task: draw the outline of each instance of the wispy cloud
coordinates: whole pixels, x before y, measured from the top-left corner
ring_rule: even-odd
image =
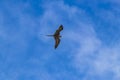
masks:
[[[75,43],[80,46],[74,48],[72,47],[74,58],[73,63],[74,67],[79,70],[79,73],[83,73],[85,76],[84,75],[83,80],[94,79],[96,80],[96,77],[99,80],[107,80],[105,79],[114,80],[119,80],[119,68],[120,66],[118,62],[119,62],[119,49],[118,51],[119,45],[115,45],[120,43],[119,42],[119,41],[115,39],[115,40],[113,39],[109,42],[111,42],[109,46],[105,44],[104,43],[98,35],[101,33],[96,32],[96,26],[98,26],[97,24],[92,21],[94,21],[91,17],[87,15],[89,13],[86,13],[86,16],[90,19],[86,19],[86,17],[85,17],[83,18],[89,21],[86,22],[89,22],[89,25],[79,19],[77,20],[83,23],[81,24],[77,23],[79,27],[75,32],[75,28],[73,31],[67,33],[67,38],[73,42],[71,43]],[[113,30],[115,30],[116,29],[112,29],[116,27],[119,32],[119,28],[115,25],[118,25],[119,23],[119,19],[120,18],[116,17],[120,15],[114,15],[120,12],[114,12],[114,9],[116,8],[113,8],[106,11],[106,10],[101,11],[101,8],[100,10],[96,10],[95,15],[97,15],[101,20],[102,18],[102,22],[107,22],[107,24],[112,24],[112,26],[106,28],[109,29],[110,29],[111,32],[110,33],[115,35],[116,37],[113,37],[119,39],[118,36],[120,35],[118,31],[117,33],[116,31],[116,36],[115,34]],[[107,33],[104,33],[103,38],[104,36],[104,35],[109,36]],[[107,78],[110,76],[111,76],[111,78]],[[79,11],[80,11],[80,9],[76,10]],[[102,26],[100,23],[99,26]],[[77,22],[76,20],[73,21]],[[103,34],[102,31],[101,34]],[[98,9],[100,8],[95,8]],[[78,14],[81,15],[83,14]],[[112,4],[111,6],[113,6]],[[105,37],[104,39],[106,39]],[[96,14],[97,13],[99,14]],[[100,15],[101,14],[103,15]],[[116,18],[118,19],[115,19]]]
[[[40,10],[42,7],[43,13],[40,15],[32,15],[32,6],[30,2],[21,2],[18,4],[13,2],[9,2],[5,1],[2,5],[3,9],[1,10],[0,17],[0,39],[1,37],[0,44],[1,42],[0,49],[0,53],[1,59],[0,64],[4,66],[0,68],[0,79],[5,80],[9,79],[10,80],[15,80],[19,79],[21,80],[25,79],[38,80],[40,79],[45,80],[64,80],[62,79],[71,80],[97,80],[107,80],[105,79],[114,80],[119,80],[120,78],[119,50],[120,45],[119,38],[118,39],[120,28],[116,26],[119,25],[119,10],[117,5],[114,9],[114,6],[107,10],[98,6],[99,1],[94,3],[93,7],[91,1],[89,9],[94,10],[94,15],[89,14],[86,10],[81,7],[64,3],[64,1],[56,1],[52,2],[48,0],[42,4],[40,4]],[[40,34],[52,34],[60,24],[64,24],[64,31],[62,32],[63,36],[62,41],[59,47],[62,47],[57,51],[61,50],[60,53],[56,51],[52,51],[51,48],[46,50],[46,47],[49,48],[49,44],[51,45],[55,42],[45,44],[45,42],[49,42],[49,40],[53,41],[53,39],[45,38],[40,36]],[[100,24],[101,23],[113,24],[110,27],[106,27],[113,31],[112,34],[118,33],[115,40],[111,40],[112,44],[108,45],[104,44],[104,41],[100,38],[99,34],[103,34],[96,31],[104,25]],[[102,37],[105,35],[107,36],[110,34],[105,33]],[[117,0],[114,1],[119,3],[119,1]],[[117,29],[118,30],[116,33],[115,30]],[[107,78],[111,76],[111,79]],[[104,29],[103,27],[99,29]],[[111,2],[114,0],[110,0]],[[115,27],[117,28],[113,30]]]

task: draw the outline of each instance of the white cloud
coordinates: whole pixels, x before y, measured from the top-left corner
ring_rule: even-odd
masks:
[[[89,16],[87,16],[84,12],[84,18],[86,22],[85,22],[80,19],[76,17],[73,18],[74,24],[78,24],[76,25],[80,27],[73,30],[71,30],[65,33],[66,34],[65,37],[69,40],[71,41],[69,45],[72,43],[75,44],[79,45],[79,46],[71,48],[71,54],[72,52],[74,56],[73,59],[73,66],[81,73],[85,74],[84,78],[85,80],[90,79],[92,79],[96,77],[94,76],[101,77],[101,79],[106,79],[107,76],[110,75],[112,77],[111,80],[119,80],[120,78],[120,68],[119,60],[120,62],[119,55],[119,42],[112,42],[112,44],[108,46],[104,44],[103,44],[102,40],[101,40],[97,37],[97,33],[94,28],[94,27],[98,25],[95,25],[92,21]],[[114,9],[106,11],[98,13],[99,11],[97,12],[100,18],[104,18],[101,20],[107,21],[107,23],[112,24],[113,24],[112,28],[118,24],[119,20],[118,15],[114,15],[117,13],[112,11],[114,11]],[[78,12],[82,10],[75,8],[77,9],[74,15],[82,15],[82,12],[81,14]],[[119,33],[115,35],[118,35],[115,37],[118,37]],[[114,74],[112,75],[109,74]],[[70,11],[69,12],[70,14]],[[78,13],[80,14],[77,14]],[[101,14],[103,15],[100,15]],[[119,28],[118,29],[119,31]],[[115,45],[116,44],[118,45]]]
[[[91,35],[91,37],[87,36],[82,38],[83,39],[79,38],[81,36],[78,33],[77,35],[79,35],[79,36],[77,36],[77,43],[81,45],[80,46],[78,49],[73,49],[78,51],[79,52],[73,53],[74,55],[74,59],[73,64],[75,68],[79,70],[80,73],[84,73],[86,76],[83,78],[89,78],[91,75],[91,79],[95,77],[96,76],[101,77],[104,79],[107,75],[108,74],[113,73],[112,77],[114,78],[111,80],[119,80],[120,78],[120,70],[119,66],[120,68],[119,60],[120,62],[119,56],[120,58],[119,51],[119,47],[120,47],[118,43],[120,42],[115,43],[118,45],[114,45],[111,47],[106,46],[100,42],[103,42],[96,37],[97,36]],[[85,33],[81,34],[84,35],[84,34]],[[105,76],[103,77],[101,76]]]
[[[66,4],[65,5],[63,1],[60,1],[58,5],[58,2],[52,2],[43,6],[45,11],[43,15],[39,17],[40,19],[37,18],[37,19],[30,16],[24,13],[23,14],[24,8],[25,7],[26,8],[30,6],[27,4],[23,6],[24,5],[18,5],[20,6],[14,5],[12,7],[7,6],[8,9],[6,10],[11,13],[13,17],[17,17],[19,20],[19,22],[20,26],[18,31],[17,34],[11,33],[13,34],[11,34],[3,29],[0,32],[0,37],[1,37],[6,40],[9,40],[9,43],[19,42],[19,40],[21,41],[20,45],[25,45],[24,49],[25,48],[28,47],[27,44],[26,35],[28,34],[39,37],[43,42],[45,39],[45,38],[39,36],[41,35],[38,34],[48,34],[48,32],[52,33],[57,27],[55,26],[59,26],[60,23],[64,24],[65,28],[65,33],[64,31],[65,36],[64,40],[68,41],[66,42],[65,42],[69,47],[70,51],[71,49],[70,53],[73,53],[73,57],[72,55],[73,60],[72,64],[74,68],[78,70],[79,74],[80,73],[86,74],[85,75],[84,79],[87,79],[87,77],[92,75],[93,78],[95,74],[96,75],[99,76],[104,75],[104,77],[108,71],[109,73],[109,71],[113,73],[114,80],[119,80],[120,76],[120,71],[119,56],[120,58],[119,52],[119,48],[120,46],[117,45],[117,42],[116,43],[113,47],[109,47],[103,44],[101,40],[97,37],[97,33],[95,32],[94,27],[96,26],[89,16],[87,15],[83,9],[80,9],[74,6],[70,6]],[[40,71],[42,72],[36,71],[40,69],[38,68],[39,69],[35,69],[35,71],[27,70],[21,69],[23,70],[16,72],[18,71],[12,72],[14,73],[7,76],[10,79],[8,76],[10,76],[12,80],[15,79],[19,78],[19,76],[28,74],[27,75],[28,77],[33,76],[37,76],[38,79],[49,80],[49,79],[54,80],[55,78],[55,76],[60,76],[59,74],[67,74],[67,72],[59,73],[56,75],[53,75],[49,74],[46,70]],[[112,20],[111,15],[114,19],[116,17],[111,13],[107,13],[103,15],[105,15],[110,14],[107,16],[107,20]],[[36,66],[37,65],[40,63],[39,60],[35,60],[33,59],[29,62],[33,62]],[[44,57],[48,59],[47,60],[51,59],[53,57],[47,57],[45,56],[51,56],[46,53],[47,54],[41,57]],[[4,77],[5,76],[4,74],[0,74]],[[37,28],[35,28],[35,26],[40,26]],[[46,42],[47,40],[51,40],[47,38],[46,38]],[[79,45],[76,47],[74,47],[74,45]],[[47,64],[46,60],[44,63],[45,64]],[[16,74],[16,75],[14,78],[13,76]],[[39,29],[41,30],[36,30]],[[22,6],[22,10],[21,8]],[[16,10],[16,14],[15,12]],[[47,78],[46,76],[47,74]]]
[[[120,61],[119,57],[120,57],[119,53],[119,49],[120,45],[118,43],[116,47],[116,45],[111,48],[104,48],[99,50],[98,56],[97,56],[95,61],[94,64],[95,67],[94,67],[96,74],[99,74],[100,72],[101,75],[108,72],[108,71],[113,73],[115,78],[119,78],[120,80],[120,74],[119,76],[120,72],[120,66],[119,61]]]

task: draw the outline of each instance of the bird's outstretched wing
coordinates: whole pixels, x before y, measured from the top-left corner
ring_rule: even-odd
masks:
[[[57,48],[60,42],[60,41],[59,37],[54,37],[55,41],[55,50]]]
[[[63,25],[60,25],[59,27],[54,34],[55,35],[59,35],[61,33],[59,32],[63,30]]]
[[[58,30],[61,31],[63,30],[63,25],[60,25]]]

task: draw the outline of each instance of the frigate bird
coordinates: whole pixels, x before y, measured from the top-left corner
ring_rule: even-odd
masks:
[[[60,25],[59,27],[53,35],[47,35],[45,36],[50,36],[54,37],[55,41],[55,45],[54,48],[56,49],[58,46],[59,45],[61,36],[60,33],[63,29],[63,25]]]

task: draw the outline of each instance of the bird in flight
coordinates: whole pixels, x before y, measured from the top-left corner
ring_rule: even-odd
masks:
[[[59,45],[61,36],[60,33],[63,29],[63,25],[60,25],[59,27],[53,35],[48,35],[46,36],[50,36],[54,37],[55,41],[55,45],[54,48],[56,49],[58,46]]]

